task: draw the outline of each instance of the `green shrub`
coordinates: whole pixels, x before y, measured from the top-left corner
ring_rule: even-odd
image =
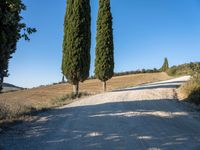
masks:
[[[171,76],[173,76],[177,75],[177,70],[178,70],[176,66],[175,66],[171,67],[171,68],[167,70],[167,74]]]
[[[189,100],[197,105],[199,105],[200,103],[200,88],[197,89],[193,90],[195,91],[192,91],[188,98]]]

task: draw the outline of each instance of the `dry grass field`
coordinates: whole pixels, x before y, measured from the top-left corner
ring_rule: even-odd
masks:
[[[33,108],[35,109],[50,108],[54,106],[55,106],[55,100],[58,100],[64,96],[64,95],[69,94],[72,92],[72,87],[71,85],[67,83],[68,84],[61,84],[45,86],[31,89],[12,92],[0,94],[0,104],[10,108],[8,109],[15,111],[12,113],[19,113],[22,111],[28,111]],[[133,86],[146,83],[164,80],[171,78],[165,73],[147,73],[145,74],[139,74],[122,76],[114,77],[112,79],[108,81],[107,85],[108,91],[109,91],[120,88]],[[80,91],[82,92],[86,92],[92,94],[100,93],[102,89],[102,84],[99,80],[93,79],[95,80],[88,80],[83,83],[80,84]]]

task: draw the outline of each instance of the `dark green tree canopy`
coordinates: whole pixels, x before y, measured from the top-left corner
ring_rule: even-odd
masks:
[[[8,67],[9,59],[12,58],[12,54],[16,51],[16,46],[19,39],[23,38],[26,40],[30,40],[29,35],[34,32],[36,32],[36,28],[32,28],[26,27],[26,24],[21,22],[23,19],[20,12],[26,10],[26,8],[24,4],[23,4],[21,0],[0,0],[0,48],[0,91],[2,86],[3,78],[7,76],[8,76]]]
[[[90,0],[67,0],[67,6],[64,24],[64,31],[63,50],[62,71],[68,80],[70,82],[74,85],[78,84],[79,81],[83,81],[87,79],[89,75],[90,63],[90,55],[91,35],[90,28],[91,24],[90,9]]]
[[[99,8],[97,24],[97,28],[96,45],[96,50],[95,69],[95,76],[102,81],[106,81],[113,77],[114,71],[114,51],[113,36],[112,21],[112,17],[110,5],[110,0],[99,0]]]

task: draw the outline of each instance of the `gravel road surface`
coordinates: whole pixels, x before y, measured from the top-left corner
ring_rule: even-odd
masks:
[[[166,81],[153,83],[114,91],[85,98],[60,108],[42,113],[39,116],[37,120],[17,125],[11,130],[5,133],[0,133],[0,149],[3,150],[157,150],[161,149],[178,150],[188,150],[192,149],[196,150],[200,150],[200,121],[195,117],[194,112],[181,102],[175,100],[175,89],[190,78],[186,76],[184,77],[178,78]]]

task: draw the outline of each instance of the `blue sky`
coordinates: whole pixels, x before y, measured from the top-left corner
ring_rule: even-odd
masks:
[[[146,68],[158,68],[162,65],[164,57],[168,57],[170,65],[175,65],[193,61],[200,61],[200,0],[111,0],[111,5],[113,16],[114,42],[115,46],[115,72],[125,71]],[[63,25],[66,6],[66,0],[23,0],[27,7],[27,11],[23,12],[24,20],[29,26],[37,28],[38,32],[31,36],[31,41],[29,42],[20,41],[16,52],[10,62],[9,69],[10,76],[4,80],[9,83],[24,87],[32,87],[45,84],[49,84],[60,81],[62,76],[61,73],[62,44],[63,36]],[[91,0],[92,18],[92,38],[91,57],[92,61],[91,66],[91,74],[93,74],[94,68],[95,41],[96,25],[96,20],[98,9],[98,0]]]

